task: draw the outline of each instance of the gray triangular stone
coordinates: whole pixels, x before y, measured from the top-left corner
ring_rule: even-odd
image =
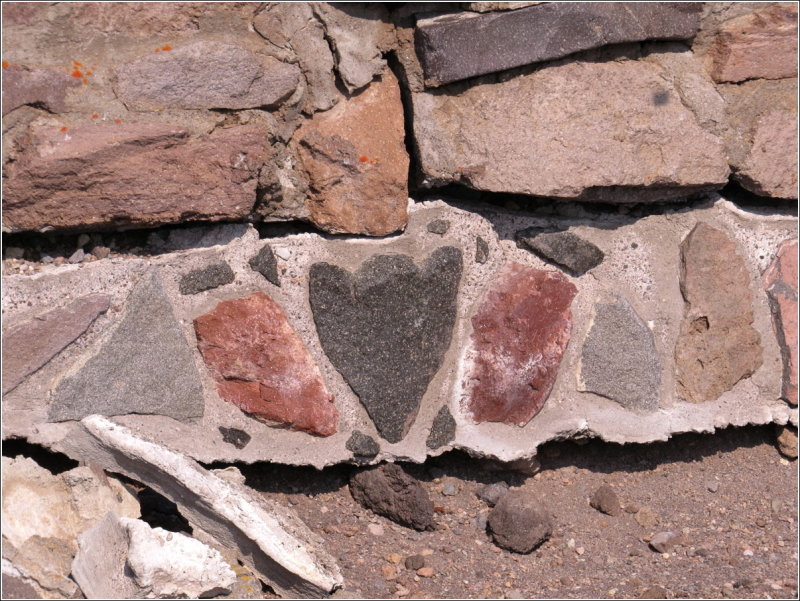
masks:
[[[94,356],[90,357],[76,373],[65,376],[55,389],[49,415],[51,421],[79,420],[88,415],[159,414],[183,420],[202,416],[204,408],[201,384],[191,351],[157,275],[152,270],[144,275],[128,298],[126,312],[119,325]]]

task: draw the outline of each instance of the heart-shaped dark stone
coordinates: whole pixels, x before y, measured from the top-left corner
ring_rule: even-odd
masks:
[[[462,252],[454,247],[442,247],[431,253],[420,270],[408,255],[378,255],[369,259],[353,274],[340,267],[325,263],[314,264],[310,271],[310,302],[323,349],[359,398],[383,438],[390,442],[398,442],[404,437],[418,412],[421,400],[432,378],[439,368],[450,342],[456,315],[456,300],[462,269]]]

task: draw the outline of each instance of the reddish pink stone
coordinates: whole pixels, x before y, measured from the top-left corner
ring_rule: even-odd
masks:
[[[195,319],[194,324],[200,351],[215,380],[220,396],[246,412],[264,420],[322,436],[334,434],[337,428],[338,414],[317,366],[300,338],[288,322],[282,309],[266,294],[258,292],[246,297],[219,303],[214,310]]]
[[[577,293],[577,288],[560,273],[535,269],[519,264],[513,263],[506,266],[480,308],[472,318],[474,362],[468,377],[469,408],[477,422],[489,421],[524,425],[539,412],[547,400],[556,378],[563,353],[569,341],[571,330],[571,303]]]
[[[774,260],[764,274],[764,286],[770,297],[773,315],[773,324],[781,350],[784,371],[782,393],[783,397],[792,405],[798,405],[798,383],[797,379],[798,359],[798,240],[787,240],[782,243]]]

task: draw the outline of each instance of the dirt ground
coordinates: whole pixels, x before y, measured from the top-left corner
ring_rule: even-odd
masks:
[[[540,450],[541,471],[534,475],[495,471],[497,467],[459,452],[448,453],[421,466],[406,463],[407,470],[424,484],[436,507],[437,530],[421,533],[398,525],[361,507],[351,497],[347,483],[352,468],[338,467],[323,471],[268,465],[243,467],[248,484],[272,499],[291,504],[308,526],[321,536],[340,565],[346,585],[336,596],[371,598],[797,598],[798,541],[797,462],[784,459],[775,448],[773,427],[727,428],[713,435],[684,434],[664,443],[622,446],[594,441],[581,445],[571,442],[551,443]],[[544,500],[556,524],[551,538],[531,554],[520,555],[496,547],[486,530],[484,516],[491,509],[475,495],[484,485],[503,480]],[[614,518],[590,507],[589,496],[605,482],[617,492],[624,511]],[[655,552],[647,542],[661,530],[680,534],[682,542],[667,553]],[[425,568],[419,572],[405,567],[406,557],[422,554]]]

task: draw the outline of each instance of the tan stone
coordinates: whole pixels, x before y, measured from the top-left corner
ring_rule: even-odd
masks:
[[[379,82],[374,82],[364,92],[339,104],[329,111],[317,114],[295,133],[296,148],[310,183],[310,198],[307,202],[311,222],[321,229],[334,233],[348,233],[381,236],[403,229],[407,222],[408,189],[407,184],[409,159],[404,146],[404,121],[398,81],[387,69]]]
[[[702,402],[716,399],[742,379],[753,374],[762,365],[762,352],[759,333],[752,327],[753,317],[750,278],[744,261],[737,251],[737,244],[725,233],[700,221],[681,245],[681,288],[686,304],[684,317],[675,349],[678,395],[689,402]]]
[[[796,459],[798,455],[798,439],[797,428],[789,425],[784,426],[778,426],[778,430],[776,440],[779,450],[782,454],[791,459]]]
[[[248,215],[256,200],[256,181],[266,155],[267,132],[256,124],[217,130],[210,135],[192,139],[183,129],[156,122],[82,125],[70,128],[39,124],[32,126],[30,146],[5,171],[3,210],[4,227],[11,231],[74,228],[110,228],[122,225],[150,226],[196,220],[238,220]]]
[[[781,198],[797,198],[798,192],[797,134],[798,124],[796,112],[776,110],[762,115],[755,123],[752,136],[752,146],[743,167],[737,172],[736,178],[743,187],[758,195]]]
[[[109,511],[114,511],[117,515],[137,518],[140,514],[139,503],[118,481],[99,475],[88,467],[78,467],[56,477],[30,459],[23,457],[12,458],[2,457],[2,475],[3,497],[2,501],[3,537],[18,549],[32,536],[60,539],[67,542],[73,550],[77,550],[77,538],[79,534],[101,519]]]
[[[722,141],[700,127],[659,65],[636,61],[592,63],[568,62],[495,83],[488,78],[468,87],[453,85],[448,94],[414,93],[414,131],[426,184],[437,185],[458,182],[480,190],[610,202],[637,202],[685,196],[688,192],[720,188],[727,183],[729,172]]]
[[[716,82],[737,82],[756,78],[775,79],[797,77],[797,26],[798,14],[796,4],[783,3],[743,15],[724,23],[717,35],[709,51],[709,57],[711,61],[711,74]]]

